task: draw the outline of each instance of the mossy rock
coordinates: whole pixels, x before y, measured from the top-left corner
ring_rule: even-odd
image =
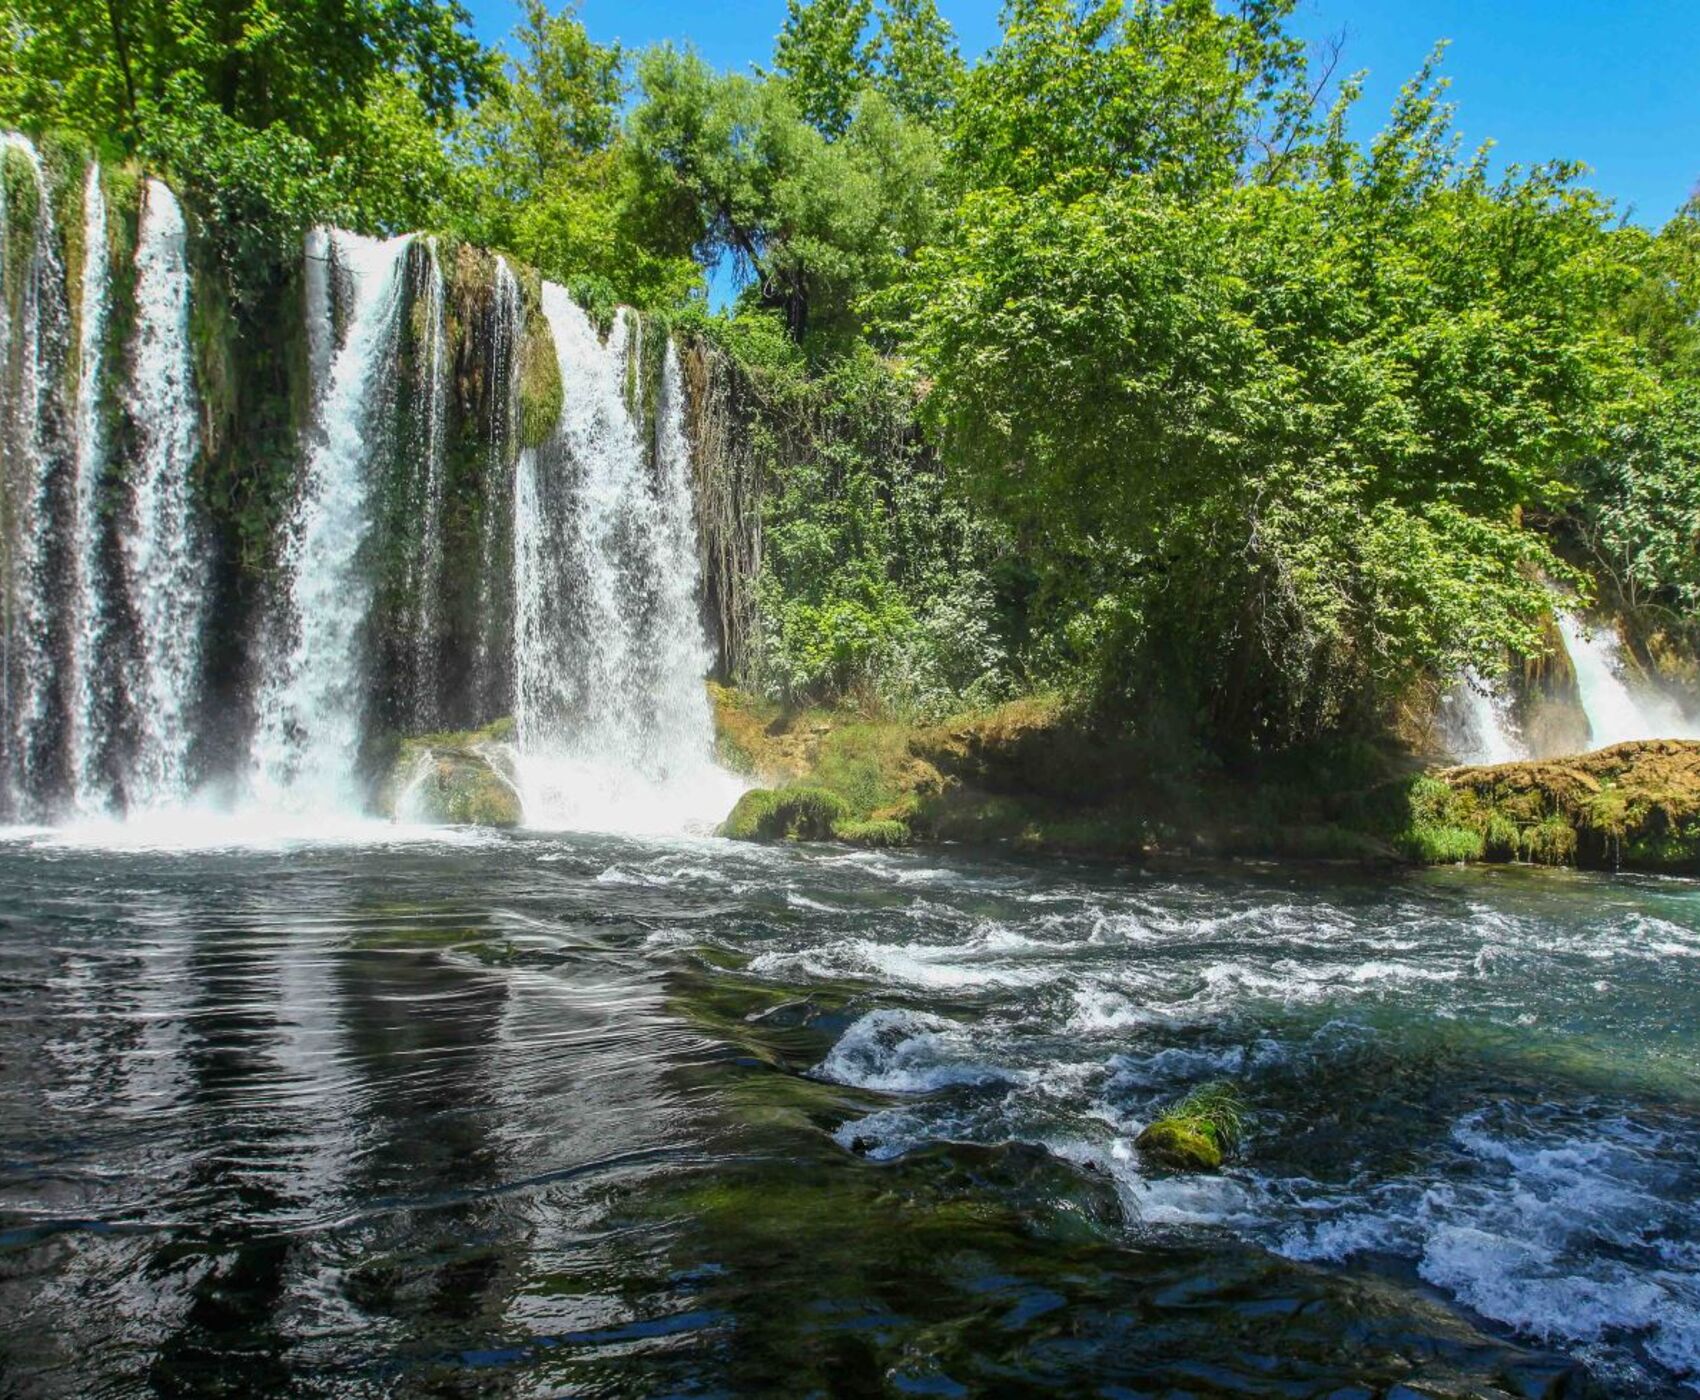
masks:
[[[524,823],[523,806],[516,790],[486,762],[457,754],[432,754],[428,774],[416,774],[409,790],[409,813],[420,819],[441,824],[512,828]]]
[[[1410,828],[1397,839],[1403,852],[1429,864],[1451,859],[1521,859],[1535,864],[1652,870],[1670,873],[1700,873],[1700,741],[1650,740],[1625,743],[1574,757],[1477,767],[1457,767],[1420,779],[1409,787]]]
[[[909,845],[913,839],[910,829],[903,821],[893,819],[879,819],[863,821],[850,819],[836,822],[832,830],[833,837],[847,843],[872,847],[893,847]]]
[[[1136,1145],[1140,1152],[1161,1165],[1177,1171],[1214,1172],[1220,1169],[1223,1159],[1222,1151],[1212,1138],[1187,1123],[1163,1119],[1148,1126],[1137,1138]]]
[[[850,819],[850,812],[843,800],[826,789],[799,786],[777,790],[753,789],[743,795],[719,830],[719,834],[730,839],[763,842],[791,840],[816,841],[832,839],[837,825]]]
[[[1170,1107],[1140,1133],[1134,1144],[1141,1154],[1158,1165],[1177,1171],[1212,1172],[1220,1170],[1226,1154],[1237,1144],[1242,1131],[1244,1108],[1237,1089],[1230,1083],[1217,1081],[1200,1085]]]
[[[403,741],[384,793],[389,815],[428,823],[513,828],[524,823],[523,804],[507,767],[510,755],[505,746],[513,737],[513,720],[504,718],[479,731],[435,734]]]

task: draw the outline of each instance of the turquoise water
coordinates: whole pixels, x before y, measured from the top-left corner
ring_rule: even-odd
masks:
[[[222,846],[216,827],[190,848],[146,849],[147,833],[12,833],[0,842],[0,1391],[20,1395],[515,1394],[1688,1395],[1700,1384],[1700,885],[1512,870],[1362,879],[1288,869],[1174,875],[941,854],[358,829],[328,840]],[[1142,1166],[1131,1140],[1160,1105],[1200,1081],[1238,1079],[1251,1112],[1245,1143],[1222,1176],[1175,1178]]]

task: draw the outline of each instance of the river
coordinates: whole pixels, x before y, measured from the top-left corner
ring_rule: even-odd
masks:
[[[235,840],[216,823],[193,842],[151,849],[146,826],[7,833],[0,847],[0,1390],[15,1395],[1399,1395],[1690,1395],[1700,1388],[1700,885],[1510,869],[1364,878],[1288,868],[1176,874],[942,854],[363,827],[314,839]],[[1235,1077],[1251,1110],[1245,1142],[1221,1177],[1171,1177],[1142,1167],[1131,1140],[1159,1106],[1196,1082]]]

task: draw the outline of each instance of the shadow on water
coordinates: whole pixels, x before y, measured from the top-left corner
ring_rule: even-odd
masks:
[[[523,836],[471,845],[148,854],[0,845],[0,1383],[15,1395],[994,1395],[1495,1396],[1680,1393],[1681,1337],[1611,1321],[1574,1337],[1506,1315],[1500,1297],[1440,1248],[1462,1231],[1507,1233],[1508,1203],[1549,1190],[1548,1157],[1570,1153],[1553,1211],[1599,1209],[1598,1239],[1554,1234],[1532,1297],[1573,1274],[1686,1296],[1697,1091],[1685,1039],[1665,1032],[1695,993],[1636,943],[1700,950],[1692,891],[1674,885],[1578,888],[1445,878],[1401,888],[1283,876],[1172,879],[999,862]],[[1143,1115],[1190,1083],[1226,1073],[1243,1081],[1255,1111],[1242,1163],[1205,1183],[1146,1176],[1125,1147]],[[1634,1192],[1655,1233],[1622,1227],[1607,1188]]]

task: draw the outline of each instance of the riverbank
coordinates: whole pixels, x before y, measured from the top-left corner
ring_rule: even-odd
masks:
[[[720,760],[758,782],[729,815],[721,834],[744,840],[827,839],[879,846],[942,842],[1140,860],[1166,856],[1322,859],[1374,864],[1439,864],[1493,860],[1700,875],[1700,741],[1636,741],[1569,758],[1478,767],[1427,767],[1393,746],[1356,742],[1248,762],[1236,768],[1181,762],[1095,731],[1056,698],[1029,698],[932,726],[915,726],[820,709],[790,711],[735,690],[712,686]]]

